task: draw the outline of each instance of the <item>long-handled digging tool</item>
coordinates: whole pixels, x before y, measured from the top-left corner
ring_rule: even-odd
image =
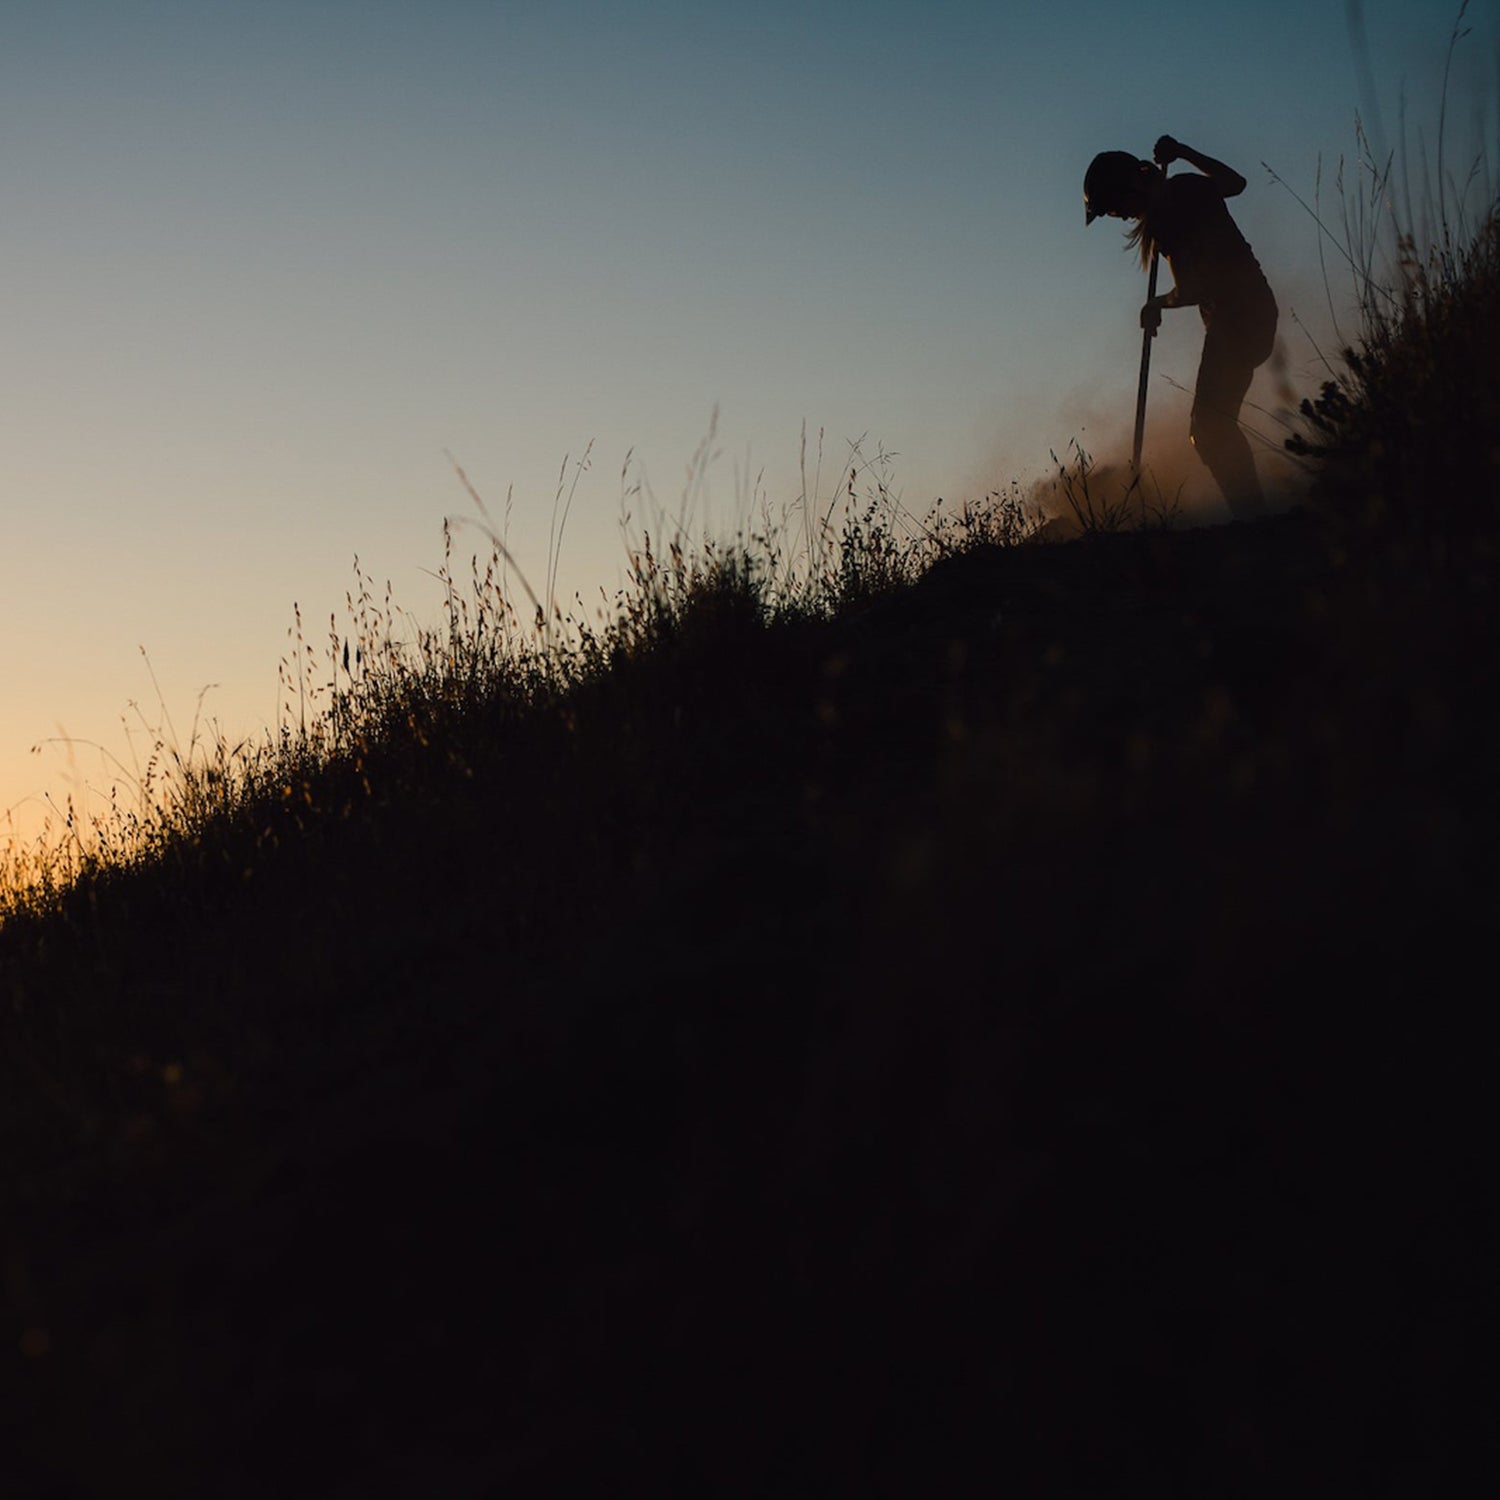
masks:
[[[1144,331],[1134,429],[1131,488],[1138,486],[1140,480],[1151,344],[1156,332],[1156,324],[1148,316]],[[1155,299],[1156,293],[1160,254],[1154,251],[1150,262],[1148,282],[1148,304]]]
[[[1134,236],[1148,233],[1147,216],[1157,195],[1154,190],[1178,148],[1167,136],[1158,140],[1155,165],[1122,151],[1100,152],[1091,163],[1084,177],[1085,224],[1103,215],[1140,220]],[[1140,479],[1151,343],[1160,321],[1160,312],[1155,306],[1160,254],[1154,246],[1155,236],[1151,231],[1152,252],[1149,264],[1148,301],[1142,317],[1143,341],[1136,410],[1130,484],[1127,495],[1139,485]]]

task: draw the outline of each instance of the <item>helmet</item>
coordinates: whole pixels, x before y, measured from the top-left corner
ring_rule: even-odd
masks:
[[[1119,208],[1132,187],[1157,170],[1152,164],[1124,151],[1111,151],[1097,154],[1088,168],[1084,181],[1086,224]]]

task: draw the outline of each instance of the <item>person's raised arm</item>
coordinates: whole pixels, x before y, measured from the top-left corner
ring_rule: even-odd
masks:
[[[1223,197],[1228,198],[1236,196],[1244,191],[1247,185],[1246,179],[1227,165],[1203,154],[1169,136],[1163,136],[1157,141],[1154,151],[1156,162],[1164,168],[1176,159],[1184,160],[1215,183]]]

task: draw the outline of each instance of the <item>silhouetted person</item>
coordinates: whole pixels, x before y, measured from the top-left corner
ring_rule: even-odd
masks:
[[[1223,201],[1242,192],[1247,182],[1238,172],[1164,135],[1153,148],[1158,166],[1121,151],[1096,155],[1085,176],[1086,223],[1103,215],[1137,221],[1126,239],[1139,249],[1145,267],[1158,249],[1172,269],[1173,289],[1148,301],[1141,314],[1142,327],[1155,334],[1163,308],[1198,306],[1206,331],[1191,417],[1190,439],[1215,479],[1235,517],[1246,518],[1263,513],[1264,504],[1250,446],[1237,420],[1254,371],[1272,352],[1278,316],[1276,302],[1252,250],[1233,221]],[[1186,161],[1200,173],[1167,176],[1165,168],[1176,159]]]

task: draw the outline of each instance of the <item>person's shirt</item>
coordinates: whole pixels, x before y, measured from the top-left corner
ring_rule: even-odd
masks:
[[[1163,195],[1152,211],[1150,225],[1156,245],[1171,267],[1175,287],[1183,304],[1199,304],[1206,319],[1216,307],[1271,296],[1269,287],[1250,246],[1232,219],[1219,186],[1209,177],[1190,172],[1167,177]]]

